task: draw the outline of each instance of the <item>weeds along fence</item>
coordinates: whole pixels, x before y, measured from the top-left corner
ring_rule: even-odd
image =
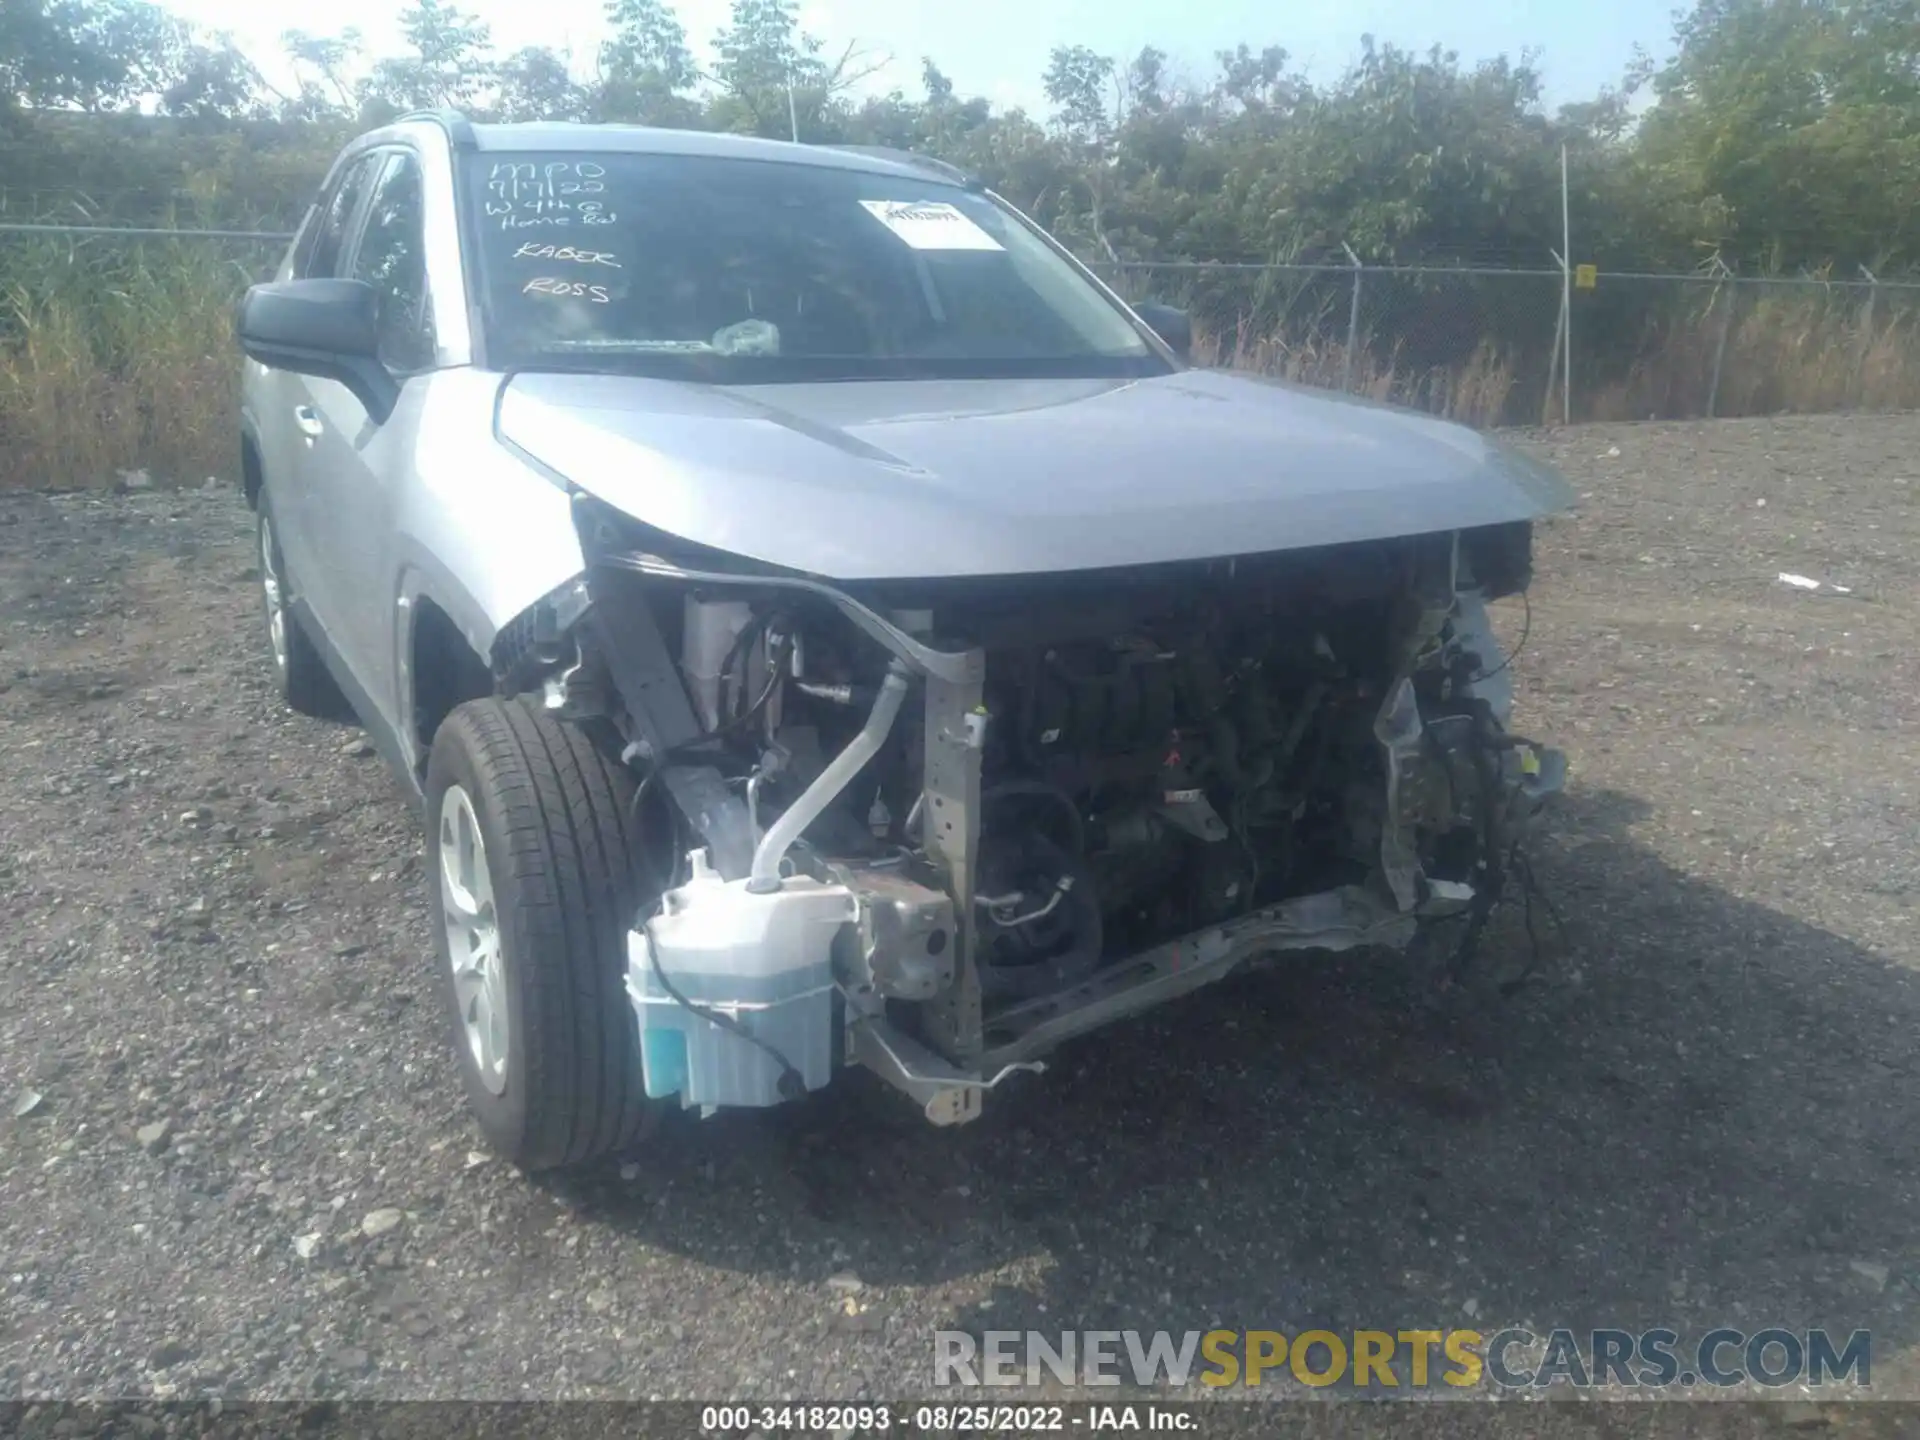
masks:
[[[1197,361],[1274,375],[1287,380],[1409,406],[1481,426],[1540,422],[1562,291],[1560,273],[1348,266],[1284,265],[1125,264],[1096,267],[1109,284],[1131,301],[1154,300],[1186,309],[1194,321]]]
[[[142,469],[174,481],[233,474],[237,464],[237,356],[231,328],[235,302],[247,285],[272,273],[287,239],[272,233],[96,230],[90,227],[0,227],[0,486],[64,487],[109,484],[122,471]]]
[[[1558,267],[1527,270],[1426,266],[1216,265],[1182,262],[1103,265],[1096,270],[1126,298],[1181,305],[1194,316],[1200,359],[1413,407],[1479,426],[1920,408],[1920,283],[1715,275],[1593,274],[1588,285],[1571,284]],[[1562,294],[1569,294],[1570,341],[1562,330]]]
[[[1577,287],[1560,270],[1140,262],[1093,267],[1125,297],[1180,305],[1194,316],[1197,360],[1417,408],[1478,426],[1831,411],[1920,408],[1920,283],[1604,273]],[[234,470],[238,371],[231,327],[234,303],[247,285],[272,271],[288,240],[281,232],[25,224],[0,216],[0,487],[110,484],[120,471],[140,469],[177,481]]]

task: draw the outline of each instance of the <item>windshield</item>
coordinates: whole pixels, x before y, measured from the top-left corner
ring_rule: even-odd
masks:
[[[495,153],[475,157],[468,182],[479,235],[479,281],[490,356],[495,364],[641,372],[724,383],[916,377],[1137,376],[1169,369],[1115,306],[1015,215],[986,196],[951,184],[811,165],[664,154]]]

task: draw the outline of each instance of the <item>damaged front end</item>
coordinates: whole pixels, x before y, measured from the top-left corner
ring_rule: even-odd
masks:
[[[832,585],[691,548],[582,495],[574,503],[587,570],[501,635],[493,660],[503,689],[540,692],[562,716],[602,728],[642,779],[629,822],[654,896],[630,933],[628,991],[638,1021],[648,1094],[698,1108],[769,1105],[823,1086],[848,1062],[872,1068],[943,1124],[977,1116],[984,1092],[1064,1040],[1219,979],[1253,957],[1286,950],[1408,945],[1427,924],[1460,919],[1464,956],[1502,893],[1530,827],[1565,775],[1560,753],[1510,734],[1511,675],[1488,622],[1487,601],[1523,591],[1530,577],[1530,522],[1223,560],[1049,576]]]

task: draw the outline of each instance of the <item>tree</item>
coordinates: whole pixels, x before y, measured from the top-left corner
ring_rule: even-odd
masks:
[[[1287,75],[1288,52],[1279,46],[1266,46],[1256,56],[1244,43],[1234,49],[1216,52],[1219,73],[1215,96],[1227,108],[1256,115],[1289,111],[1305,96],[1307,86]]]
[[[1343,243],[1372,260],[1543,257],[1559,239],[1557,134],[1539,108],[1539,77],[1530,67],[1501,59],[1464,69],[1456,55],[1436,47],[1422,55],[1368,39],[1358,63],[1327,91],[1292,94],[1284,118],[1267,109],[1248,113],[1236,153],[1229,157],[1223,196],[1238,208],[1237,231],[1256,257],[1296,251],[1339,254]]]
[[[1166,91],[1168,80],[1166,69],[1167,54],[1149,45],[1143,48],[1128,66],[1124,81],[1124,108],[1130,114],[1160,114],[1166,111],[1169,103]]]
[[[293,66],[301,91],[299,100],[290,103],[301,111],[300,118],[313,118],[335,108],[346,113],[358,109],[357,87],[351,79],[351,70],[363,44],[359,30],[350,27],[329,38],[298,30],[284,31],[281,40],[282,49]]]
[[[835,61],[824,58],[822,41],[799,28],[796,0],[734,0],[730,22],[715,38],[716,63],[712,77],[723,91],[707,109],[706,121],[713,127],[782,138],[797,132],[814,141],[843,139],[849,118],[845,94],[885,65],[886,60],[867,57],[854,43],[846,46]]]
[[[226,35],[215,37],[212,42],[192,41],[183,48],[176,75],[160,97],[159,107],[165,114],[206,119],[256,117],[266,113],[266,85],[257,69]]]
[[[400,13],[401,29],[414,53],[377,62],[363,90],[363,101],[393,113],[418,109],[471,106],[484,94],[496,77],[489,55],[490,27],[445,0],[418,0]]]
[[[931,57],[922,57],[922,78],[926,104],[929,109],[944,107],[953,102],[954,90],[953,83],[940,69]]]
[[[1054,121],[1063,134],[1076,143],[1094,150],[1102,149],[1112,132],[1113,120],[1108,98],[1115,74],[1115,61],[1083,46],[1055,47],[1043,79],[1044,92],[1054,107]]]
[[[699,77],[688,47],[685,29],[674,11],[662,0],[607,0],[606,17],[614,33],[601,49],[603,82],[609,92],[631,98],[642,105],[683,94],[694,86]]]
[[[907,107],[914,116],[915,140],[913,147],[965,165],[965,156],[973,137],[991,122],[991,105],[985,98],[977,97],[961,100],[956,96],[953,83],[930,58],[923,58],[921,74],[924,98],[920,105]]]
[[[1653,81],[1658,103],[1645,120],[1634,160],[1647,190],[1692,199],[1689,217],[1697,223],[1718,213],[1721,232],[1695,238],[1737,260],[1793,266],[1834,258],[1851,263],[1914,262],[1920,255],[1912,224],[1920,197],[1920,8],[1909,0],[1701,0],[1675,24],[1676,55]]]
[[[497,66],[497,88],[492,110],[501,120],[578,120],[587,117],[587,91],[573,79],[566,56],[549,47],[524,47]]]
[[[0,8],[0,108],[73,108],[94,111],[128,108],[141,100],[161,94],[177,77],[188,37],[186,26],[158,5],[142,0],[7,0]]]
[[[796,121],[799,92],[819,92],[826,80],[826,67],[820,56],[822,42],[799,29],[796,0],[734,0],[730,24],[719,32],[714,43],[717,60],[713,75],[730,104],[717,108],[728,127],[768,136],[787,136]]]
[[[1044,73],[1047,122],[961,95],[933,56],[921,58],[918,85],[855,98],[854,86],[877,68],[852,45],[832,53],[800,24],[797,0],[733,0],[710,77],[699,74],[673,0],[603,0],[609,34],[584,85],[566,55],[538,45],[498,59],[486,26],[451,0],[414,0],[402,14],[406,53],[363,64],[359,35],[290,31],[282,38],[297,84],[279,95],[229,41],[192,31],[152,0],[0,0],[0,115],[18,135],[48,111],[159,113],[196,120],[198,165],[222,176],[266,165],[218,133],[222,121],[278,116],[300,174],[343,135],[407,109],[454,104],[491,116],[629,120],[925,150],[984,177],[1085,254],[1106,259],[1263,260],[1341,255],[1345,243],[1367,258],[1545,262],[1560,240],[1558,149],[1569,148],[1579,248],[1610,267],[1676,268],[1717,251],[1736,264],[1896,272],[1920,259],[1920,0],[1698,0],[1676,21],[1674,57],[1657,70],[1641,55],[1619,84],[1546,113],[1537,72],[1526,56],[1464,65],[1455,54],[1364,42],[1354,65],[1329,83],[1309,83],[1278,45],[1224,48],[1201,86],[1183,85],[1164,52],[1149,45],[1121,63],[1082,44],[1054,49]],[[132,121],[79,170],[43,133],[6,151],[8,183],[86,173],[101,189],[192,189],[174,172],[128,175],[153,160],[122,145]]]

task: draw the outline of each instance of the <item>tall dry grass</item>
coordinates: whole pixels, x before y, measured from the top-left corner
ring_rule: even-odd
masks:
[[[1253,334],[1244,326],[1226,335],[1196,336],[1196,362],[1274,376],[1299,384],[1331,390],[1345,389],[1364,398],[1407,406],[1485,429],[1507,420],[1518,382],[1513,360],[1490,340],[1483,340],[1466,359],[1454,365],[1420,366],[1406,362],[1402,346],[1384,347],[1367,335],[1355,347],[1350,371],[1344,337],[1315,332]]]
[[[1920,408],[1920,292],[1887,285],[1870,302],[1867,287],[1821,284],[1721,286],[1667,282],[1604,281],[1600,289],[1575,299],[1572,417],[1575,421],[1731,416]],[[1347,309],[1323,281],[1290,280],[1286,295],[1254,294],[1244,286],[1208,315],[1197,350],[1201,360],[1410,406],[1481,427],[1558,420],[1562,407],[1551,347],[1558,290],[1518,276],[1509,287],[1495,277],[1430,275],[1396,290],[1369,281],[1370,315],[1347,362]],[[1196,286],[1196,299],[1219,301]]]
[[[80,487],[112,483],[120,471],[145,469],[157,479],[184,481],[231,472],[236,462],[238,367],[231,326],[234,301],[270,259],[256,253],[239,256],[199,241],[148,240],[137,243],[10,237],[0,247],[0,486]]]
[[[1908,291],[1887,289],[1870,303],[1864,287],[1803,287],[1688,287],[1693,293],[1648,314],[1627,363],[1577,389],[1576,412],[1580,419],[1618,420],[1739,416],[1920,409],[1920,302]],[[1716,356],[1721,361],[1718,391],[1713,390]],[[1581,364],[1576,326],[1576,367]]]

